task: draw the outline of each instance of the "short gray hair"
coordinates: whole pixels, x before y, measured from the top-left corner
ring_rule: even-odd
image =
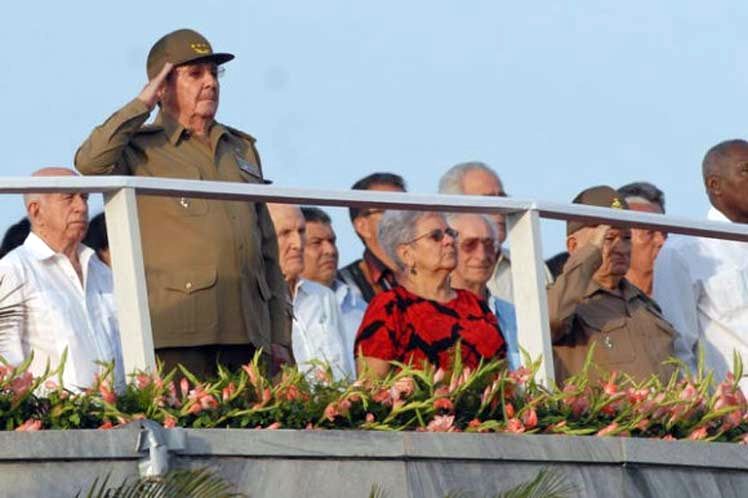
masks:
[[[410,241],[417,237],[416,228],[418,221],[427,216],[435,216],[444,217],[441,213],[426,211],[387,210],[383,215],[378,227],[378,239],[381,246],[387,255],[397,266],[400,271],[405,270],[405,265],[400,259],[397,253],[397,247]]]
[[[457,164],[449,169],[439,180],[439,194],[445,194],[460,195],[464,194],[463,185],[463,180],[466,174],[472,171],[479,170],[489,174],[495,177],[499,182],[500,179],[498,175],[491,167],[484,163],[479,161],[470,161]]]
[[[476,213],[449,213],[446,217],[447,224],[454,228],[457,218],[464,216],[478,216],[489,228],[491,236],[494,240],[498,240],[498,235],[496,226],[495,221],[486,214]]]

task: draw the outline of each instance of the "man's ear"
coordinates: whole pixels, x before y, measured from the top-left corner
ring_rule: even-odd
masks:
[[[353,226],[358,235],[362,238],[366,240],[371,239],[370,226],[366,217],[362,216],[357,216],[353,221]]]
[[[717,196],[718,198],[721,194],[721,178],[717,175],[708,175],[705,181],[705,186],[708,194],[712,196]]]
[[[578,246],[578,242],[575,236],[571,235],[566,238],[566,243],[567,251],[571,254],[576,250]]]
[[[39,225],[40,208],[40,204],[38,199],[33,199],[27,203],[26,209],[27,211],[27,215],[32,226],[33,225]]]

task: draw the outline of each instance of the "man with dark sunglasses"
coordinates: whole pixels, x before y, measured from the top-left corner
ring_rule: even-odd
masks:
[[[476,161],[472,161],[458,164],[449,169],[441,178],[439,182],[439,194],[489,196],[506,197],[507,195],[502,182],[497,173],[485,163]],[[498,244],[496,261],[491,278],[488,282],[488,287],[492,295],[509,302],[514,302],[511,270],[511,261],[509,251],[501,247],[507,236],[507,232],[505,216],[499,212],[490,216],[495,222]],[[551,283],[553,278],[548,269],[544,266],[547,285]]]
[[[518,345],[516,319],[514,307],[511,303],[492,295],[487,287],[487,283],[491,278],[500,246],[497,238],[495,226],[492,219],[484,215],[466,213],[449,215],[448,223],[460,235],[457,239],[457,265],[451,275],[451,284],[453,288],[469,290],[486,302],[491,310],[497,317],[499,325],[507,344],[507,357],[510,369],[515,369],[521,366],[521,360]]]
[[[338,279],[344,282],[367,303],[377,294],[397,286],[396,271],[396,265],[381,247],[377,237],[378,229],[384,210],[379,209],[359,208],[351,207],[348,212],[355,231],[365,248],[362,258],[355,261],[340,269],[338,273]],[[352,190],[368,190],[398,192],[406,192],[406,185],[404,179],[397,174],[377,172],[360,179],[352,186]]]

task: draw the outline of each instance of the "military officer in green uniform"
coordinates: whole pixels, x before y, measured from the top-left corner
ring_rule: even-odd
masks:
[[[590,348],[594,343],[593,361],[597,367],[590,372],[591,378],[596,379],[600,374],[615,371],[629,375],[639,382],[655,374],[664,382],[668,381],[673,370],[671,366],[663,364],[673,353],[673,342],[677,333],[664,318],[658,305],[644,293],[625,278],[630,263],[631,235],[629,228],[604,225],[593,225],[571,220],[567,225],[567,248],[570,254],[561,274],[548,290],[549,313],[556,375],[556,381],[560,384],[581,371]],[[622,209],[629,209],[619,192],[606,185],[585,189],[572,202],[581,204]]]
[[[291,361],[290,311],[284,279],[279,267],[277,241],[265,204],[240,201],[207,200],[185,197],[138,196],[138,205],[150,307],[156,352],[168,368],[180,362],[197,373],[208,375],[215,372],[216,361],[235,367],[250,360],[257,347],[272,356],[274,364]],[[147,61],[148,82],[138,96],[116,112],[94,130],[75,154],[75,167],[84,175],[131,175],[233,182],[265,183],[254,137],[215,121],[219,100],[219,66],[235,58],[231,54],[214,52],[208,40],[194,30],[182,29],[165,35],[151,48]],[[145,123],[157,105],[160,111],[152,124]]]

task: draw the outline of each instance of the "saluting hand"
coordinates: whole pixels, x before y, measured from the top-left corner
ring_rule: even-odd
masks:
[[[594,228],[593,232],[589,240],[591,244],[602,250],[604,243],[607,232],[611,229],[611,225],[601,224]]]
[[[149,109],[153,109],[159,99],[167,77],[174,67],[174,64],[167,62],[164,65],[161,71],[151,80],[147,83],[138,96],[138,99],[147,105]]]

